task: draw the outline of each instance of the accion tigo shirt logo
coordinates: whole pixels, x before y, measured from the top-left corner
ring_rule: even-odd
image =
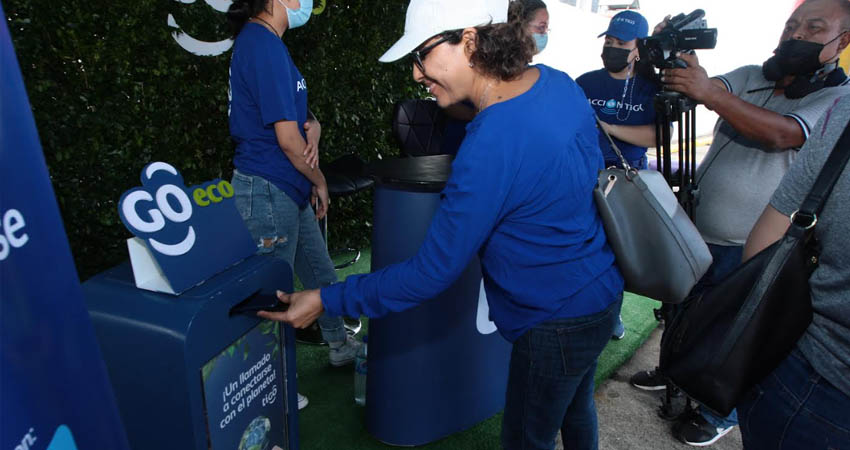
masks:
[[[635,104],[623,103],[615,99],[589,99],[590,106],[601,107],[600,112],[607,115],[615,115],[621,108],[623,111],[640,112],[644,112],[645,108],[643,104]]]
[[[193,54],[200,56],[218,56],[228,51],[233,45],[233,39],[227,38],[216,41],[203,41],[198,39],[183,31],[173,14],[168,14],[167,19],[167,24],[169,28],[174,28],[172,36],[178,45],[185,50]],[[229,7],[232,3],[232,0],[203,0],[208,6],[221,13],[226,13]],[[325,10],[326,4],[326,0],[316,0],[314,3],[313,15],[319,15]],[[197,0],[173,0],[179,3],[186,4],[193,4]]]
[[[170,164],[163,162],[154,162],[147,165],[141,172],[141,186],[129,190],[122,195],[118,206],[120,218],[124,224],[138,239],[128,241],[137,287],[178,294],[254,253],[256,247],[233,202],[234,189],[226,180],[213,180],[191,187],[185,187],[182,175]],[[155,266],[161,271],[171,289],[162,289],[140,282],[140,267]],[[140,241],[151,257],[143,260],[136,251]]]

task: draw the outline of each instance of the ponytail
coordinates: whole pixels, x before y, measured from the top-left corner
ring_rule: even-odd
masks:
[[[247,21],[261,12],[266,11],[268,0],[233,0],[227,11],[226,16],[234,38],[236,38]]]

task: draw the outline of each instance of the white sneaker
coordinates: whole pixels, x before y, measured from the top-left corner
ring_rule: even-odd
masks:
[[[337,342],[329,343],[329,359],[331,366],[338,367],[353,363],[357,352],[362,345],[362,343],[349,336],[344,342]]]
[[[308,398],[300,393],[299,393],[297,394],[298,398],[298,410],[304,409],[309,403]]]

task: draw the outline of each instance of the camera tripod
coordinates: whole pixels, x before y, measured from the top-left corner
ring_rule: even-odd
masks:
[[[662,91],[656,95],[654,102],[656,114],[656,156],[658,163],[658,169],[662,174],[676,194],[678,200],[689,217],[694,221],[698,189],[695,182],[696,164],[696,102],[681,94],[669,91]],[[678,148],[677,169],[674,173],[672,166],[671,131],[670,125],[673,121],[678,124]]]
[[[662,91],[657,94],[654,100],[656,115],[656,149],[657,167],[676,195],[678,201],[691,220],[695,221],[695,211],[698,198],[698,187],[696,183],[696,102],[680,93],[669,91]],[[685,408],[678,414],[672,398],[679,396],[680,391],[665,378],[666,382],[665,393],[658,414],[666,420],[675,420],[693,410],[690,399],[686,398]],[[664,303],[660,308],[655,310],[656,319],[664,321],[665,325],[669,323],[680,306]],[[678,137],[676,169],[673,168],[671,139],[672,135],[670,123],[677,123]]]

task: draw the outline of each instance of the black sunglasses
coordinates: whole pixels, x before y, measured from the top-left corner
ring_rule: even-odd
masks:
[[[439,45],[453,38],[450,36],[443,36],[435,42],[420,49],[410,52],[410,55],[413,60],[413,62],[418,68],[424,75],[425,71],[423,61],[432,50]]]

